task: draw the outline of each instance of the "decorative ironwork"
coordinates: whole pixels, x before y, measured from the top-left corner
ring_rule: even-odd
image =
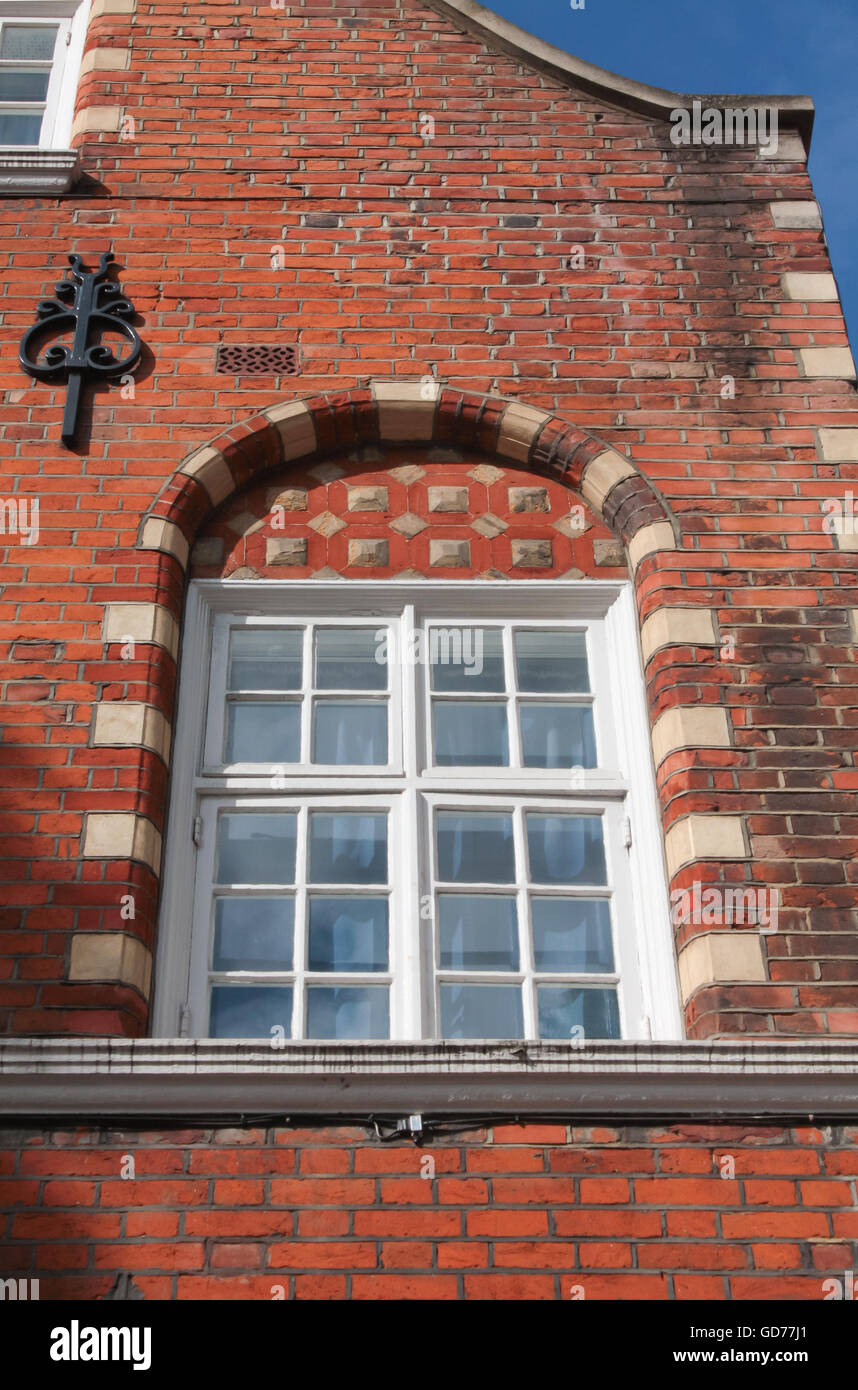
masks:
[[[297,375],[299,371],[298,351],[294,346],[255,344],[228,344],[219,346],[217,350],[216,370],[217,374],[242,375]]]
[[[62,440],[68,447],[75,438],[82,383],[85,379],[104,380],[128,372],[137,364],[142,350],[141,338],[128,320],[135,314],[134,306],[122,295],[119,285],[106,280],[113,253],[101,253],[99,269],[91,272],[85,268],[81,257],[74,252],[68,256],[71,267],[70,278],[55,284],[56,299],[41,300],[36,308],[37,322],[23,336],[19,351],[19,362],[24,371],[39,379],[46,379],[63,372],[67,373],[68,386],[62,428]],[[112,348],[92,340],[109,331],[119,332],[131,347],[125,357],[117,357]],[[41,337],[73,331],[72,345],[54,344],[42,352]]]

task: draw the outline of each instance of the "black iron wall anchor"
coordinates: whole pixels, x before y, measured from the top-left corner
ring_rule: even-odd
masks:
[[[98,381],[130,372],[138,362],[142,349],[140,336],[128,321],[136,311],[130,301],[124,298],[118,285],[106,280],[113,253],[102,253],[98,271],[86,271],[81,257],[74,252],[68,256],[71,267],[70,278],[55,284],[57,298],[40,301],[36,308],[37,321],[22,337],[19,352],[19,362],[24,371],[37,378],[44,379],[66,372],[68,384],[61,436],[64,444],[71,445],[75,439],[82,382],[87,379]],[[110,330],[121,333],[131,347],[126,357],[117,357],[110,347],[93,340]],[[72,345],[53,344],[42,355],[41,337],[73,331]]]

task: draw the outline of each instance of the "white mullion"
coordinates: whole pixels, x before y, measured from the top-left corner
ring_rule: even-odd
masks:
[[[311,766],[314,708],[313,689],[315,680],[314,657],[316,624],[308,621],[304,626],[302,638],[301,721],[301,746],[300,751],[301,763],[306,767]]]
[[[509,767],[519,772],[523,767],[523,756],[519,717],[519,700],[518,685],[514,651],[513,624],[509,622],[502,627],[502,646],[504,657],[509,747]]]
[[[295,896],[293,945],[294,953],[294,977],[292,1038],[300,1039],[305,1036],[307,1007],[306,1002],[306,976],[308,972],[309,902],[308,886],[309,878],[309,807],[303,801],[298,806],[295,876]]]
[[[520,971],[522,981],[524,1038],[529,1039],[538,1039],[538,1028],[535,989],[533,954],[529,916],[527,888],[529,877],[529,868],[526,850],[525,815],[525,804],[515,806],[513,813],[513,830],[516,861],[516,899],[519,934]]]

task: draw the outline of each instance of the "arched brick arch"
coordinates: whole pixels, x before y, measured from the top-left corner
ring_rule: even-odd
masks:
[[[658,491],[630,460],[564,419],[504,398],[451,389],[429,381],[415,384],[377,382],[364,389],[321,395],[276,406],[223,432],[207,446],[192,453],[166,483],[140,525],[139,546],[172,554],[184,568],[192,539],[214,508],[264,474],[288,464],[372,444],[444,445],[474,450],[519,464],[530,471],[560,479],[583,498],[626,545],[633,569],[647,553],[678,548],[679,530],[675,517]]]
[[[139,526],[138,549],[162,556],[161,602],[119,605],[105,616],[104,639],[109,644],[128,632],[159,649],[175,674],[184,576],[192,543],[207,520],[232,496],[276,474],[371,446],[435,447],[474,453],[560,482],[580,496],[624,544],[641,617],[641,642],[647,678],[654,758],[659,777],[670,887],[682,893],[697,879],[731,882],[747,880],[750,838],[744,815],[723,812],[716,797],[667,788],[668,771],[680,777],[692,767],[716,766],[734,742],[727,714],[719,705],[687,704],[687,689],[673,690],[673,673],[678,666],[716,660],[719,628],[705,591],[686,590],[673,553],[682,551],[679,523],[655,486],[622,454],[563,419],[517,401],[456,390],[428,381],[414,384],[374,382],[369,387],[285,402],[229,429],[185,459],[160,492]],[[689,1035],[718,1035],[731,989],[757,988],[768,976],[758,934],[678,921],[676,939]],[[90,817],[83,843],[83,856],[129,860],[129,873],[145,864],[157,892],[164,807],[143,814],[117,813]],[[142,770],[147,756],[169,763],[172,678],[160,708],[103,702],[95,711],[93,743],[139,749]],[[139,995],[149,997],[154,916],[148,924],[100,934],[98,949],[112,948]],[[138,954],[128,965],[129,941]],[[89,981],[97,967],[88,961]]]

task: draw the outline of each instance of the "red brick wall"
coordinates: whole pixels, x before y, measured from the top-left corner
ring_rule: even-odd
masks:
[[[41,1298],[103,1299],[123,1272],[148,1299],[536,1299],[821,1300],[833,1290],[822,1282],[855,1269],[858,1255],[858,1128],[796,1129],[687,1125],[650,1128],[498,1123],[490,1130],[432,1140],[425,1146],[370,1143],[363,1127],[162,1132],[27,1132],[5,1136],[0,1155],[2,1204],[7,1211],[2,1273],[39,1278]]]

